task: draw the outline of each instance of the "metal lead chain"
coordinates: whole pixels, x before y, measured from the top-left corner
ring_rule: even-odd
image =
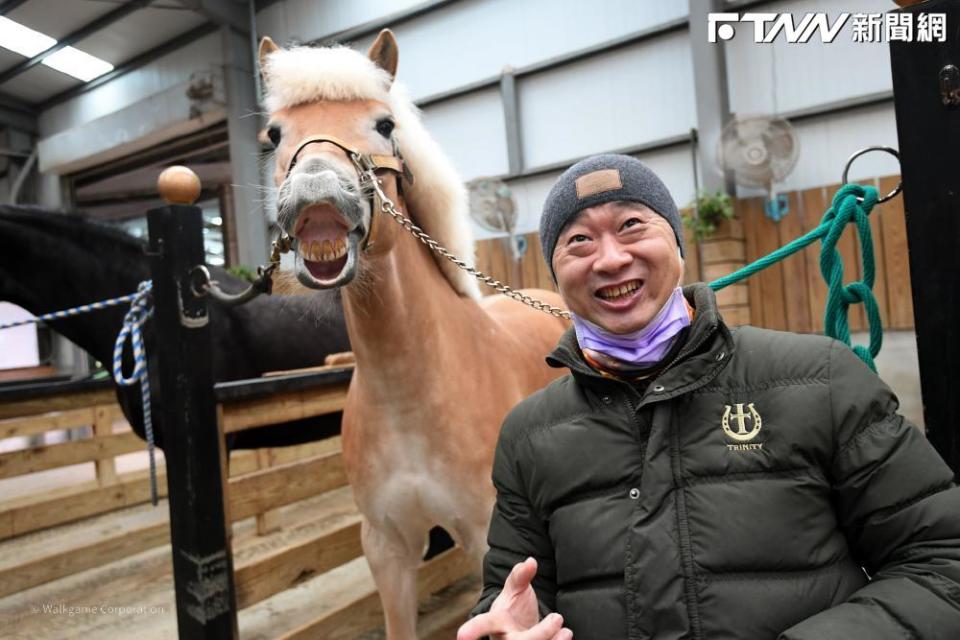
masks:
[[[485,284],[493,288],[500,293],[542,312],[547,313],[553,316],[567,319],[571,317],[569,312],[522,293],[470,266],[461,259],[442,246],[408,218],[398,211],[392,200],[383,192],[379,179],[374,175],[368,174],[369,181],[381,201],[380,211],[389,215],[414,236],[433,251],[446,258],[463,270]]]

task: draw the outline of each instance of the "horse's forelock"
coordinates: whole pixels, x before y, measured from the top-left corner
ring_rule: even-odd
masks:
[[[266,106],[271,111],[323,100],[363,100],[367,99],[387,101],[391,83],[391,76],[361,53],[345,47],[304,47],[277,50],[267,56],[264,74],[267,89]]]

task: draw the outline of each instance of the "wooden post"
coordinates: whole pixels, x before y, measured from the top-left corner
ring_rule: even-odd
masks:
[[[224,441],[219,427],[213,387],[211,342],[206,299],[195,297],[191,291],[191,269],[204,263],[201,210],[189,205],[199,192],[199,179],[183,167],[174,167],[162,173],[158,187],[167,202],[178,202],[148,212],[156,332],[159,351],[158,382],[162,402],[152,406],[163,418],[171,539],[179,638],[225,639],[238,637],[232,555],[224,496],[225,470]]]
[[[114,414],[112,404],[107,404],[94,407],[94,418],[93,431],[95,437],[103,437],[113,434],[113,428]],[[115,457],[107,457],[109,458],[100,459],[95,462],[96,474],[99,486],[103,486],[116,483],[117,481]]]
[[[282,528],[282,521],[281,514],[279,509],[271,509],[258,514],[255,518],[257,535],[263,536],[278,531]],[[255,450],[258,469],[262,470],[273,466],[274,450],[271,448],[263,448]]]
[[[920,14],[946,14],[946,42],[890,42],[891,58],[913,299],[924,414],[929,439],[960,478],[960,405],[955,397],[960,385],[960,332],[956,331],[960,323],[960,253],[956,244],[960,238],[960,175],[956,168],[956,151],[960,146],[960,40],[956,32],[960,24],[960,3],[955,0],[932,0],[899,11],[913,15],[915,38]]]

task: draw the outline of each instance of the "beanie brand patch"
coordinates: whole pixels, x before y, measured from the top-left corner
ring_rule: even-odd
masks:
[[[577,197],[581,200],[598,193],[620,189],[623,187],[619,169],[609,169],[597,170],[579,177],[575,182]]]

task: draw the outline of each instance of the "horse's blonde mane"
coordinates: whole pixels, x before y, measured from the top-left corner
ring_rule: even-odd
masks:
[[[411,218],[441,244],[470,264],[474,265],[474,239],[468,216],[467,194],[462,181],[452,164],[423,126],[418,110],[397,82],[391,83],[390,74],[379,67],[366,56],[349,48],[337,47],[299,47],[275,50],[266,57],[263,71],[266,83],[266,106],[271,112],[305,103],[323,100],[379,100],[389,105],[396,121],[394,134],[404,159],[414,176],[413,185],[405,184],[404,194]],[[434,254],[442,273],[460,295],[480,298],[477,281],[446,259]]]

